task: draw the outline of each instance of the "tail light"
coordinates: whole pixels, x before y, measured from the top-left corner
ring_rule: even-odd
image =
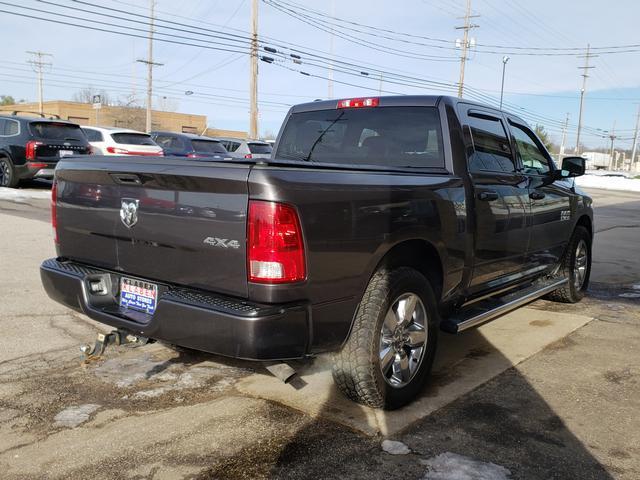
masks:
[[[86,155],[92,155],[94,153],[93,150],[92,145],[91,147],[90,145],[86,147]]]
[[[271,284],[289,283],[303,281],[306,277],[305,254],[301,227],[297,211],[291,206],[275,202],[259,201],[249,201],[247,258],[248,262],[248,278],[251,282]]]
[[[249,154],[245,154],[244,157],[246,159],[252,159],[252,155],[250,152]]]
[[[125,149],[120,148],[111,146],[108,146],[106,149],[108,153],[121,155],[125,155],[129,154],[129,151]]]
[[[371,98],[357,98],[340,100],[337,105],[337,109],[355,108],[372,107],[377,107],[379,104],[379,98],[375,97]]]
[[[38,146],[43,145],[43,143],[38,141],[30,141],[25,144],[26,153],[26,160],[35,160],[36,158],[36,151]]]
[[[187,158],[205,158],[204,156],[196,154],[197,153],[189,153],[188,155],[187,153]]]
[[[53,230],[53,235],[55,244],[59,243],[58,237],[57,222],[57,182],[55,179],[52,186],[51,195],[51,222]]]

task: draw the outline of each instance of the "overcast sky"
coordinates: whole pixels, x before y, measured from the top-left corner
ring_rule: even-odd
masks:
[[[640,44],[637,23],[640,16],[640,3],[635,0],[617,0],[604,5],[593,0],[578,1],[472,0],[475,28],[471,34],[479,46],[471,52],[464,82],[477,93],[499,97],[503,50],[496,48],[492,54],[490,45],[513,47],[506,70],[505,101],[511,110],[539,120],[557,139],[566,112],[574,126],[577,122],[582,59],[574,56],[538,56],[516,55],[519,47],[557,48]],[[3,5],[2,10],[81,24],[89,30],[1,13],[3,40],[0,80],[0,93],[35,101],[37,97],[35,77],[26,63],[26,50],[40,50],[53,54],[52,67],[45,77],[45,100],[69,99],[84,85],[106,90],[113,97],[124,98],[134,90],[141,103],[144,99],[146,67],[134,61],[147,55],[147,42],[141,38],[130,38],[100,31],[118,23],[142,29],[131,33],[144,35],[145,25],[107,17],[103,14],[125,17],[122,13],[97,9],[93,4],[143,15],[148,13],[148,0],[86,0],[85,4],[66,0],[7,0],[15,5],[88,18],[81,21]],[[378,30],[379,38],[352,31],[364,46],[334,36],[333,52],[344,60],[370,70],[380,69],[453,85],[459,78],[459,52],[452,48],[462,33],[454,28],[461,24],[466,0],[335,0],[335,16],[356,23],[436,39],[432,41],[407,36],[404,43],[382,38],[395,35]],[[156,42],[154,59],[164,65],[155,69],[156,102],[183,112],[206,114],[211,127],[247,130],[249,62],[246,54]],[[590,146],[607,145],[609,140],[597,137],[593,129],[611,130],[614,120],[621,139],[618,144],[629,149],[640,95],[640,52],[601,55],[593,59],[587,86],[584,123],[589,129],[583,140]],[[260,63],[260,132],[277,131],[289,105],[328,96],[328,80],[301,75],[300,70],[327,78],[328,70],[307,64],[304,56],[302,66],[290,62]],[[195,26],[205,33],[225,32],[243,36],[249,29],[251,0],[158,0],[158,18]],[[273,39],[273,43],[307,49],[328,57],[330,49],[329,34],[291,17],[260,0],[259,7],[259,35]],[[353,77],[336,71],[333,97],[347,97],[376,94],[380,86],[379,75]],[[393,84],[383,78],[382,91],[417,94],[442,93],[429,87],[413,87]],[[287,0],[330,14],[333,0]],[[102,16],[56,7],[51,3],[100,12]],[[374,43],[397,50],[396,54],[377,51]],[[567,144],[575,145],[575,127],[569,133]],[[405,58],[414,54],[438,58]],[[175,30],[174,35],[195,35]],[[417,43],[439,45],[441,49]],[[278,47],[286,55],[292,51]]]

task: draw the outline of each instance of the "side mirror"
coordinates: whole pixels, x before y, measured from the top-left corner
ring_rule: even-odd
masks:
[[[566,157],[562,159],[562,165],[560,174],[561,178],[568,178],[581,176],[585,174],[586,166],[586,159],[582,157],[576,156],[572,156],[570,157]]]

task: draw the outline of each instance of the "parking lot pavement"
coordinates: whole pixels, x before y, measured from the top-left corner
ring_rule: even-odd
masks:
[[[344,401],[330,386],[322,358],[307,369],[307,386],[297,391],[279,384],[254,363],[231,361],[192,352],[176,352],[158,344],[110,349],[102,360],[86,363],[79,356],[78,346],[94,338],[99,325],[50,301],[39,286],[39,261],[53,255],[47,200],[27,193],[22,201],[0,200],[0,326],[0,466],[3,478],[264,478],[449,478],[471,468],[479,479],[613,478],[640,479],[640,305],[634,285],[640,284],[640,265],[633,254],[634,230],[640,221],[637,197],[611,192],[593,192],[597,205],[593,293],[584,302],[570,306],[538,301],[526,309],[457,338],[444,336],[433,381],[415,405],[394,413],[375,413]],[[407,455],[392,455],[382,451],[378,430],[403,443],[393,451],[411,450]]]

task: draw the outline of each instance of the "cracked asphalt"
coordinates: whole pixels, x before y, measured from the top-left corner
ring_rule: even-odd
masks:
[[[639,253],[640,195],[620,192],[591,191],[596,207],[593,284],[588,297],[581,304],[569,306],[542,301],[530,305],[553,316],[557,313],[579,313],[595,320],[396,434],[392,439],[402,442],[411,453],[396,456],[381,450],[382,437],[366,435],[328,419],[322,412],[314,416],[271,400],[243,394],[235,386],[248,376],[264,373],[258,364],[223,359],[190,351],[175,351],[160,344],[109,349],[102,360],[86,362],[80,356],[78,346],[94,339],[101,326],[50,301],[40,287],[38,269],[40,261],[53,255],[46,199],[20,203],[0,201],[0,320],[3,330],[0,339],[0,466],[2,479],[74,479],[78,478],[131,479],[387,478],[410,479],[462,478],[479,479],[640,479],[640,257]],[[494,348],[490,343],[475,351],[474,362],[483,362]],[[472,472],[469,477],[453,477],[463,471]]]

